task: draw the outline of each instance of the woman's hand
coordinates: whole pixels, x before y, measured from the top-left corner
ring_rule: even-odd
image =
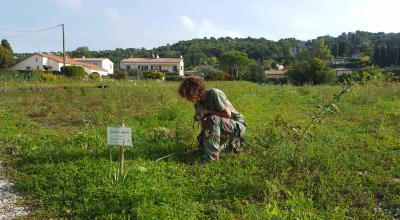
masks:
[[[200,112],[199,116],[201,121],[202,120],[203,120],[205,116],[209,115],[211,115],[209,116],[214,115],[225,118],[231,118],[232,115],[230,110],[227,108],[224,109],[224,110],[220,112],[214,111],[210,111],[206,109],[204,109]]]
[[[211,113],[212,112],[206,109],[202,109],[200,113],[200,118],[203,119],[206,115]]]

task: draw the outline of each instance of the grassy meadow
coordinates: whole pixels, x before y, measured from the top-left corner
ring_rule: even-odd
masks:
[[[320,104],[327,103],[343,89],[339,86],[282,86],[260,85],[247,82],[207,82],[207,88],[214,87],[224,91],[237,110],[245,116],[248,126],[245,151],[239,154],[226,152],[221,154],[221,160],[203,165],[197,162],[200,155],[196,150],[196,137],[200,128],[192,122],[193,106],[177,95],[178,83],[171,82],[128,81],[124,82],[62,82],[44,83],[0,82],[0,157],[8,166],[7,176],[15,181],[17,188],[25,197],[33,212],[26,218],[121,219],[362,219],[395,219],[400,217],[400,84],[359,84],[337,104],[339,111],[327,117],[312,130],[312,135],[297,147],[293,134],[302,130],[310,120],[309,114],[316,112]],[[122,125],[133,129],[133,147],[126,150],[126,175],[118,176],[118,148],[106,146],[106,127]],[[40,90],[20,89],[32,86],[49,87],[55,86],[59,89]],[[91,88],[99,84],[108,84],[110,88],[100,89]],[[66,85],[78,87],[73,89],[62,89]],[[173,153],[169,158],[158,159]]]

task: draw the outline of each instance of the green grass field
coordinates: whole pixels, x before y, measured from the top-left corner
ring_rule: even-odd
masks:
[[[2,82],[0,86],[0,156],[9,166],[8,177],[16,181],[17,189],[24,194],[33,211],[27,218],[120,219],[370,219],[400,219],[400,84],[369,84],[357,86],[338,103],[339,111],[327,117],[312,130],[312,137],[303,142],[299,150],[295,151],[296,143],[292,137],[296,129],[301,130],[310,120],[308,114],[318,111],[317,106],[329,102],[342,88],[338,86],[265,86],[244,82],[208,82],[206,86],[222,89],[238,111],[244,115],[249,126],[246,135],[246,150],[240,154],[226,153],[221,154],[221,160],[203,165],[198,164],[199,153],[195,151],[198,128],[192,124],[193,106],[177,95],[178,83],[144,82],[109,82],[110,88],[102,89],[84,88],[35,91],[17,89],[32,86],[53,86],[57,84],[42,83],[34,84]],[[116,176],[118,164],[118,147],[106,147],[106,127],[121,125],[133,128],[133,147],[126,151],[126,176]],[[95,82],[68,82],[73,86],[92,86]],[[176,154],[162,160],[156,160],[172,153]]]

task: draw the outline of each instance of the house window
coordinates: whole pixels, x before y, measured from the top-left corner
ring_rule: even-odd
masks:
[[[126,69],[129,70],[131,69],[131,66],[130,65],[126,65]]]
[[[39,70],[39,66],[37,66],[37,70]]]
[[[183,70],[183,66],[182,65],[180,69]]]
[[[38,62],[38,57],[36,57],[36,62]]]
[[[146,65],[144,66],[140,66],[140,68],[142,71],[146,71],[150,68]]]
[[[173,71],[176,72],[177,72],[178,67],[177,66],[173,66]]]
[[[31,70],[31,67],[30,66],[26,66],[26,70]]]
[[[111,63],[110,65],[110,69],[112,69],[113,68]]]

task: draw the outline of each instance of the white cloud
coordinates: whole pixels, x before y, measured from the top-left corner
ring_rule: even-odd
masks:
[[[80,9],[82,8],[82,4],[81,0],[51,0],[54,1],[59,4],[63,6],[75,9]]]
[[[113,20],[115,22],[119,22],[121,21],[121,17],[119,13],[116,9],[112,8],[106,8],[105,12],[106,16],[107,16]]]
[[[183,27],[193,35],[196,37],[224,37],[228,36],[233,38],[237,37],[241,37],[240,33],[232,30],[230,30],[219,28],[210,21],[206,19],[204,20],[199,24],[196,23],[191,19],[187,16],[179,16],[180,20]]]
[[[180,17],[182,25],[187,29],[190,30],[194,30],[196,25],[195,24],[189,17],[185,16],[182,16]]]

